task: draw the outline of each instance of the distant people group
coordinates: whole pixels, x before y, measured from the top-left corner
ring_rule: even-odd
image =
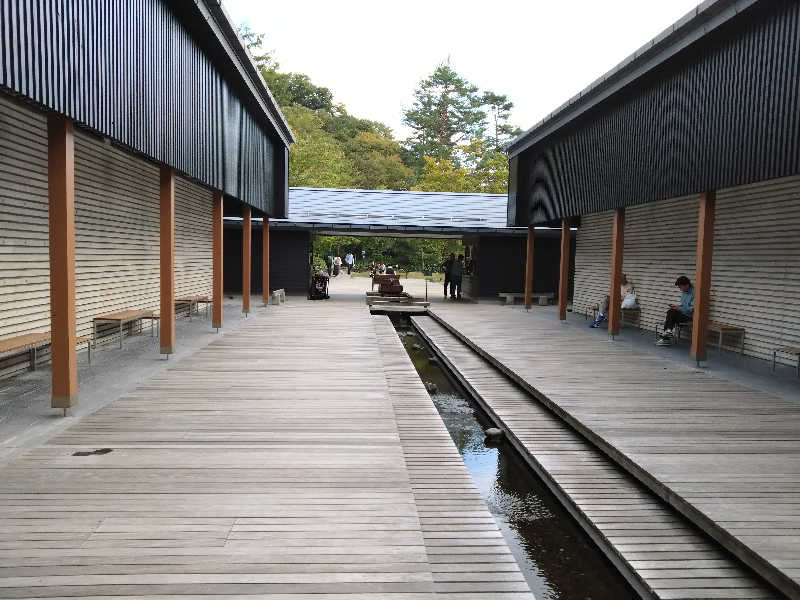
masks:
[[[456,257],[455,253],[450,253],[449,257],[440,265],[440,269],[444,272],[444,297],[447,298],[448,294],[448,285],[450,292],[450,299],[461,299],[461,291],[464,266],[464,256],[460,254]]]

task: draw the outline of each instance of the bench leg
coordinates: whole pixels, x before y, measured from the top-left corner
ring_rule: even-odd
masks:
[[[29,352],[30,370],[32,371],[36,371],[36,348],[32,347]]]
[[[772,370],[774,372],[775,372],[776,366],[776,351],[773,351]],[[800,365],[800,360],[799,363]]]
[[[93,334],[92,343],[96,348],[97,332],[97,325],[96,321],[93,320]]]
[[[91,360],[92,344],[92,340],[88,340],[87,342],[87,346],[88,364],[91,365]]]
[[[122,339],[123,335],[123,325],[122,321],[120,321],[119,330],[119,348],[122,349],[123,347]]]

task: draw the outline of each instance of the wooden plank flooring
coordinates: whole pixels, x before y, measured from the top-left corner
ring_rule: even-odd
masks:
[[[414,317],[413,322],[486,409],[513,434],[515,444],[531,461],[590,531],[590,535],[601,544],[612,559],[619,559],[622,571],[628,574],[634,587],[655,598],[668,599],[722,598],[781,598],[703,534],[699,532],[673,509],[662,502],[560,419],[494,368],[434,320],[427,317]]]
[[[373,320],[380,348],[382,363],[395,413],[413,493],[421,525],[438,598],[457,599],[535,600],[483,499],[480,495],[430,397],[418,376],[387,316],[374,316]]]
[[[601,341],[562,325],[548,312],[511,310],[485,305],[436,307],[435,315],[552,409],[642,482],[792,598],[800,597],[800,403],[777,398],[715,377],[709,373],[680,366],[653,355],[640,353],[623,343]]]
[[[363,305],[299,303],[269,310],[150,380],[0,469],[0,598],[178,598],[185,600],[253,597],[300,600],[530,599],[503,539],[494,536],[479,556],[471,545],[471,531],[491,535],[497,528],[461,464],[437,448],[428,460],[410,427],[447,437],[437,411],[420,409],[416,374],[406,378],[405,366],[391,348],[390,332],[384,328],[379,348],[374,323]],[[392,379],[391,395],[381,368],[382,359],[403,377]]]

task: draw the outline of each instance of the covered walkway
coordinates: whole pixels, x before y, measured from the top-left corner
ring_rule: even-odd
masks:
[[[510,600],[533,598],[520,572],[386,317],[370,317],[366,308],[345,303],[290,303],[253,316],[245,326],[213,342],[0,469],[0,598],[188,595],[221,597],[260,594],[275,598],[350,598],[357,599],[496,598]]]
[[[448,305],[434,308],[436,318],[530,392],[644,484],[768,580],[792,597],[800,597],[800,505],[798,501],[800,482],[800,394],[777,397],[638,350],[632,343],[614,342],[560,323],[549,309],[526,311],[481,305]]]

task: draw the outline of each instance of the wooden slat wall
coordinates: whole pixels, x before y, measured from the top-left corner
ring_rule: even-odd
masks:
[[[698,198],[678,198],[627,208],[626,214],[625,240],[623,270],[633,283],[641,310],[638,326],[653,331],[658,323],[662,324],[669,304],[680,302],[680,291],[674,284],[678,276],[685,275],[694,282],[697,234]]]
[[[175,188],[175,291],[176,297],[191,295],[211,296],[212,286],[212,214],[213,195],[212,191],[177,176]]]
[[[126,309],[159,309],[159,171],[157,166],[132,156],[83,132],[77,132],[75,145],[76,229],[76,314],[78,335],[91,333],[93,316]]]
[[[611,246],[611,238],[612,212],[605,212],[582,216],[581,225],[576,235],[576,245],[574,275],[573,312],[585,315],[587,305],[598,303],[609,293]]]
[[[717,198],[711,296],[711,319],[746,327],[745,354],[771,360],[773,348],[784,346],[800,346],[800,177],[791,177],[718,191]],[[785,359],[785,364],[796,364],[795,360]]]
[[[0,339],[34,331],[47,331],[50,327],[49,298],[49,270],[47,164],[47,125],[43,115],[0,95],[0,191]],[[27,354],[0,359],[0,377],[26,369],[28,358]]]
[[[711,296],[711,319],[746,327],[745,354],[771,360],[773,347],[800,344],[800,244],[800,176],[718,191]],[[698,198],[686,197],[630,207],[626,211],[624,271],[635,286],[641,308],[638,326],[651,330],[663,320],[668,304],[678,301],[680,294],[673,284],[678,275],[684,274],[694,281]],[[587,304],[598,302],[608,293],[612,212],[604,212],[584,216],[577,237],[575,272],[574,312],[583,314]],[[731,342],[738,348],[738,339],[731,338]],[[785,364],[793,364],[792,360],[784,359]]]

